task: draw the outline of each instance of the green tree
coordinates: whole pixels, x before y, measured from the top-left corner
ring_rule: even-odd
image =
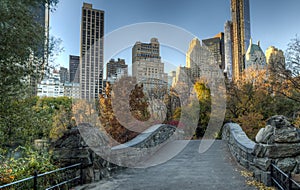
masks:
[[[72,117],[72,99],[71,99],[67,97],[41,97],[43,98],[39,98],[36,104],[33,108],[35,112],[35,115],[37,122],[40,125],[39,130],[35,131],[38,133],[38,138],[55,138],[61,135],[58,131],[62,132],[61,128],[70,128],[75,125],[73,120]]]
[[[46,39],[44,26],[39,22],[40,18],[36,11],[47,2],[49,3],[51,7],[57,4],[58,0],[1,0],[0,4],[0,69],[1,67],[0,75],[2,79],[0,82],[1,93],[0,98],[1,102],[6,102],[12,97],[16,98],[16,96],[23,97],[25,92],[27,92],[30,85],[29,78],[32,77],[38,77],[41,72],[41,68],[45,67],[43,60],[43,55],[40,55],[42,47],[43,50]]]
[[[199,79],[201,80],[196,81],[194,88],[197,94],[198,100],[199,100],[200,110],[199,114],[200,114],[198,123],[198,127],[196,128],[196,132],[195,134],[196,138],[202,137],[204,134],[206,130],[208,123],[210,119],[211,109],[211,94],[210,90],[205,82],[206,81]]]
[[[63,107],[65,106],[60,106],[59,110],[57,110],[53,117],[53,121],[49,136],[50,139],[55,140],[61,137],[65,131],[66,131],[76,126],[75,119],[73,118],[73,114],[71,110],[71,109]]]
[[[30,134],[30,138],[37,134],[29,129],[34,129],[37,117],[32,109],[31,100],[26,98],[30,97],[31,78],[35,79],[39,78],[43,68],[46,66],[43,60],[43,51],[46,38],[44,27],[39,21],[37,10],[46,3],[49,3],[50,7],[54,7],[58,1],[56,0],[0,0],[0,75],[1,76],[0,87],[1,91],[0,96],[0,139],[7,140],[1,142],[11,144],[14,139],[20,141],[25,139],[16,134],[24,133],[23,137]]]
[[[14,146],[22,144],[27,144],[32,143],[35,139],[42,138],[49,138],[50,131],[54,132],[58,128],[65,125],[67,129],[75,124],[72,118],[72,99],[65,97],[52,98],[48,97],[41,98],[35,97],[30,97],[25,99],[17,99],[12,102],[10,109],[6,110],[2,110],[3,115],[0,121],[0,143],[0,147],[7,146]]]

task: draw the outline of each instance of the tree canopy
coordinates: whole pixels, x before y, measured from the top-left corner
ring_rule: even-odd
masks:
[[[2,102],[8,100],[11,96],[15,97],[18,95],[23,96],[27,89],[30,83],[29,81],[30,77],[37,77],[40,73],[42,68],[45,66],[43,62],[44,51],[46,51],[45,44],[46,39],[45,26],[42,21],[41,15],[43,12],[43,7],[45,7],[45,3],[49,3],[51,8],[58,3],[58,0],[1,0],[0,3],[0,72],[1,79],[0,84],[1,93],[0,97]]]

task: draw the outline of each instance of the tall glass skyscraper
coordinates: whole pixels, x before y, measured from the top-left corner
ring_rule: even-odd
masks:
[[[249,0],[231,0],[231,6],[232,28],[232,74],[233,80],[238,80],[240,77],[244,69],[245,62],[244,60],[245,54],[249,45],[250,37],[251,39],[250,18],[250,13]]]
[[[225,60],[225,66],[224,73],[226,73],[227,77],[231,82],[232,78],[232,23],[231,21],[227,21],[225,24],[224,29],[224,42]]]
[[[98,97],[99,94],[102,93],[103,73],[103,49],[104,23],[104,11],[100,10],[93,9],[92,4],[84,3],[82,9],[81,31],[80,50],[80,81],[81,95],[81,99],[92,100]]]
[[[79,68],[80,60],[80,56],[70,55],[69,56],[69,69],[70,77],[69,75],[70,81],[70,82],[75,83],[79,83],[79,75],[80,71]]]

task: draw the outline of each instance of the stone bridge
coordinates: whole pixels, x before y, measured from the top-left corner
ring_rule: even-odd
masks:
[[[242,130],[239,125],[232,123],[225,124],[222,130],[222,140],[216,140],[213,144],[205,153],[198,153],[200,143],[206,140],[191,140],[193,141],[182,140],[182,133],[178,132],[174,127],[167,125],[157,125],[152,127],[128,143],[111,148],[112,152],[123,150],[133,147],[138,150],[134,154],[124,151],[124,157],[127,157],[135,163],[139,162],[152,167],[130,168],[121,167],[116,164],[110,163],[93,152],[81,136],[78,129],[73,129],[67,133],[52,146],[57,159],[62,163],[66,165],[77,163],[80,161],[84,163],[84,179],[86,184],[75,189],[161,189],[252,189],[256,189],[255,187],[246,185],[246,180],[239,172],[245,168],[253,172],[258,181],[270,186],[270,177],[269,168],[271,161],[274,161],[281,169],[295,173],[299,173],[300,167],[300,132],[288,124],[273,118],[269,120],[266,128],[260,131],[257,137],[258,143],[251,141]],[[168,151],[173,149],[184,149],[174,157],[158,165],[152,163],[157,163],[165,156]],[[155,147],[150,151],[144,150]]]

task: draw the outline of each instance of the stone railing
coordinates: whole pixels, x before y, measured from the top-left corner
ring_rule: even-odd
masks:
[[[256,143],[249,139],[245,133],[239,125],[235,123],[228,123],[223,126],[222,137],[223,140],[227,140],[231,153],[232,153],[240,164],[245,167],[248,168],[253,162],[254,157],[252,153],[256,144]]]
[[[54,160],[57,161],[63,165],[69,165],[81,162],[84,168],[83,177],[84,183],[88,183],[101,180],[102,178],[110,176],[111,173],[117,169],[123,168],[117,165],[122,165],[124,164],[113,162],[114,163],[109,162],[98,155],[88,146],[89,143],[84,141],[82,137],[78,128],[73,128],[65,133],[62,137],[52,144],[52,149],[54,153]],[[134,164],[147,158],[153,154],[162,146],[168,142],[176,139],[181,138],[182,134],[173,126],[169,125],[162,124],[158,125],[155,125],[149,128],[145,131],[130,141],[128,142],[111,148],[110,155],[120,159],[122,162],[122,158],[126,158],[127,161],[131,161],[133,165]],[[128,151],[131,147],[135,151]]]
[[[274,116],[267,121],[267,126],[259,131],[256,137],[256,142],[249,139],[238,124],[234,123],[228,123],[223,126],[222,135],[222,139],[228,141],[228,146],[232,154],[241,165],[253,172],[255,178],[260,181],[269,186],[271,185],[270,166],[273,163],[286,173],[296,174],[300,174],[300,130],[294,127],[282,116]]]

